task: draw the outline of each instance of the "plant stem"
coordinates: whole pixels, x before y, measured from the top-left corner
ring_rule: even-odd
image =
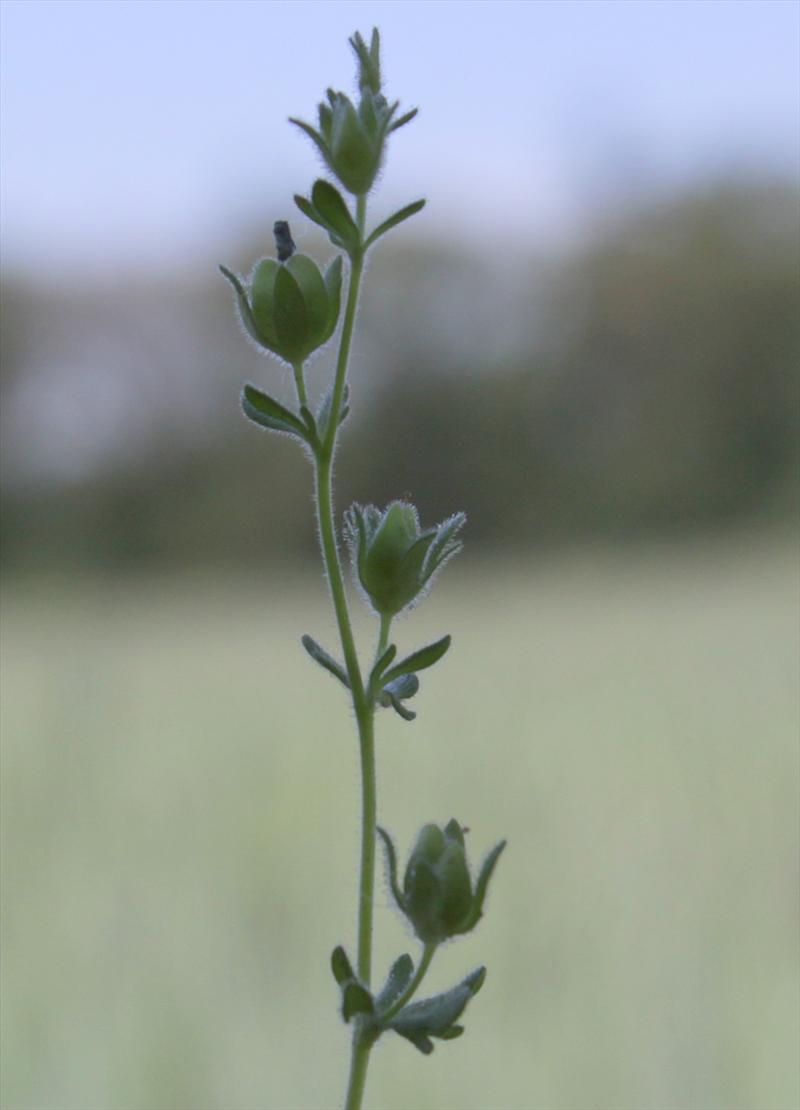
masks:
[[[374,1040],[365,1036],[358,1028],[354,1031],[350,1072],[345,1106],[345,1110],[360,1110],[365,1086],[370,1051]]]
[[[380,626],[379,639],[376,654],[376,660],[380,657],[385,650],[388,644],[390,629],[392,621],[392,615],[382,614],[380,618]]]
[[[383,1013],[379,1015],[382,1023],[396,1014],[405,1006],[415,993],[422,981],[430,965],[438,946],[436,943],[430,943],[425,945],[419,965],[411,981],[406,989],[394,1003]]]
[[[358,727],[362,777],[362,822],[358,922],[358,976],[366,986],[370,986],[371,976],[376,826],[377,808],[374,742],[374,707],[365,690],[355,646],[347,602],[336,536],[332,489],[332,468],[363,269],[363,252],[360,248],[351,255],[350,277],[338,354],[328,427],[315,457],[316,505],[322,550],[352,695],[352,701]],[[374,1040],[358,1021],[353,1036],[351,1065],[346,1106],[348,1110],[359,1110],[363,1096],[370,1050]],[[366,215],[366,197],[357,197],[356,218],[362,241]],[[304,384],[296,369],[298,396],[303,404]]]
[[[306,407],[308,406],[308,400],[304,378],[303,363],[293,364],[293,369],[299,404]]]
[[[375,1037],[357,1026],[353,1038],[351,1066],[345,1110],[359,1110],[364,1090],[370,1053]],[[382,1023],[400,1011],[414,995],[423,980],[438,947],[436,943],[425,945],[419,965],[411,981],[406,989],[390,1008],[379,1015]]]

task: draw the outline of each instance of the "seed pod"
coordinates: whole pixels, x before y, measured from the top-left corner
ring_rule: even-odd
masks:
[[[455,536],[466,520],[464,513],[456,514],[435,528],[420,531],[417,510],[410,503],[395,501],[382,512],[374,506],[353,505],[345,516],[349,543],[358,580],[375,612],[392,617],[419,599],[426,591],[434,575],[463,545]]]
[[[466,854],[462,827],[454,818],[442,829],[433,824],[425,825],[419,834],[409,859],[401,892],[397,880],[396,852],[387,832],[379,829],[386,846],[391,889],[400,908],[410,921],[417,936],[426,944],[437,944],[451,937],[471,931],[481,917],[488,883],[498,858],[505,846],[505,840],[498,843],[485,859],[473,891]]]
[[[259,345],[292,365],[298,365],[330,338],[336,327],[340,310],[342,268],[341,257],[334,259],[323,277],[316,263],[309,256],[289,252],[289,243],[293,247],[287,224],[278,244],[279,254],[287,255],[285,260],[264,259],[256,265],[248,287],[235,275],[224,269],[223,273],[233,285],[236,292],[240,314],[245,328]]]

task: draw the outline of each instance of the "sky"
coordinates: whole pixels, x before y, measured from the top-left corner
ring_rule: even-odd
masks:
[[[347,38],[356,29],[382,28],[387,94],[421,110],[418,119],[393,137],[387,171],[374,207],[379,216],[423,194],[429,202],[416,227],[420,234],[465,234],[489,227],[499,237],[541,246],[578,236],[602,209],[643,193],[675,190],[726,175],[784,178],[798,173],[800,6],[791,0],[593,0],[347,2],[319,0],[3,0],[2,10],[2,216],[4,265],[16,271],[114,270],[199,262],[255,224],[291,214],[291,194],[306,191],[321,168],[308,140],[285,122],[290,114],[313,120],[316,104],[328,85],[351,91],[354,71]]]

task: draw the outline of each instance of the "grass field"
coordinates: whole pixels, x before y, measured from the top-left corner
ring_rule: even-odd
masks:
[[[796,555],[788,545],[741,540],[616,557],[598,553],[501,568],[463,560],[398,632],[401,651],[451,630],[454,649],[423,684],[414,725],[384,714],[379,721],[380,812],[405,850],[420,823],[456,816],[470,826],[469,847],[478,858],[501,835],[509,841],[481,927],[436,958],[430,986],[446,987],[480,962],[489,965],[487,984],[466,1015],[467,1034],[424,1058],[399,1038],[385,1038],[374,1055],[366,1096],[369,1110],[794,1110],[798,1107],[797,906],[798,664]],[[265,575],[248,582],[199,579],[132,583],[7,583],[3,619],[3,1107],[7,1110],[328,1110],[341,1104],[348,1046],[327,961],[334,944],[354,941],[358,762],[342,691],[307,660],[297,642],[306,630],[331,647],[336,643],[321,581]],[[381,885],[377,915],[379,972],[402,950],[416,952]]]

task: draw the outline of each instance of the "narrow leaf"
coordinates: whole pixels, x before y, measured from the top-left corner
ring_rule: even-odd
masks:
[[[324,395],[320,403],[317,413],[316,420],[320,439],[324,441],[327,434],[333,395],[333,386]],[[340,412],[339,423],[341,423],[347,411],[346,407],[346,402],[349,395],[349,386],[345,384],[342,401],[342,411]]]
[[[300,413],[306,425],[311,440],[316,440],[317,434],[316,422],[312,413],[305,405],[301,405],[300,409]]]
[[[383,677],[384,684],[407,673],[414,673],[434,665],[449,649],[452,637],[448,634],[438,641],[415,652],[386,672]]]
[[[365,244],[365,249],[372,245],[376,240],[399,224],[412,216],[421,210],[425,205],[426,201],[422,199],[408,205],[394,214],[376,228],[369,236]]]
[[[402,994],[410,983],[414,970],[413,959],[407,954],[402,954],[394,963],[391,968],[385,984],[381,991],[375,1000],[376,1008],[379,1014],[389,1009]]]
[[[392,123],[389,129],[390,133],[402,127],[411,121],[418,113],[418,108],[414,108],[400,117]]]
[[[250,384],[246,384],[243,389],[241,401],[243,412],[252,421],[262,427],[294,435],[308,442],[308,431],[302,422],[289,410],[277,401]]]
[[[398,649],[392,644],[387,647],[376,661],[371,671],[369,679],[368,688],[374,698],[381,684],[381,677],[383,673],[392,661],[396,655]]]
[[[340,986],[344,984],[355,977],[352,967],[344,949],[342,946],[337,946],[333,951],[331,957],[331,965],[333,974],[336,981]]]
[[[299,194],[294,194],[294,200],[296,205],[305,216],[320,226],[325,226],[319,214],[316,210],[311,202],[306,198]]]
[[[350,688],[349,681],[345,669],[335,660],[310,636],[306,634],[301,637],[302,645],[314,661],[338,679],[345,687]]]
[[[482,967],[468,975],[460,984],[441,994],[406,1006],[388,1023],[388,1027],[405,1037],[426,1054],[432,1049],[429,1038],[434,1037],[447,1040],[460,1036],[464,1028],[456,1023],[469,1001],[481,988],[485,980],[486,969]]]
[[[356,1013],[374,1014],[374,1002],[368,989],[359,982],[352,980],[344,986],[342,1012],[344,1020],[348,1022]]]
[[[323,179],[317,179],[312,188],[311,200],[316,211],[324,222],[327,229],[334,232],[341,240],[352,246],[357,246],[359,239],[359,232],[343,198],[336,188],[329,182]]]

